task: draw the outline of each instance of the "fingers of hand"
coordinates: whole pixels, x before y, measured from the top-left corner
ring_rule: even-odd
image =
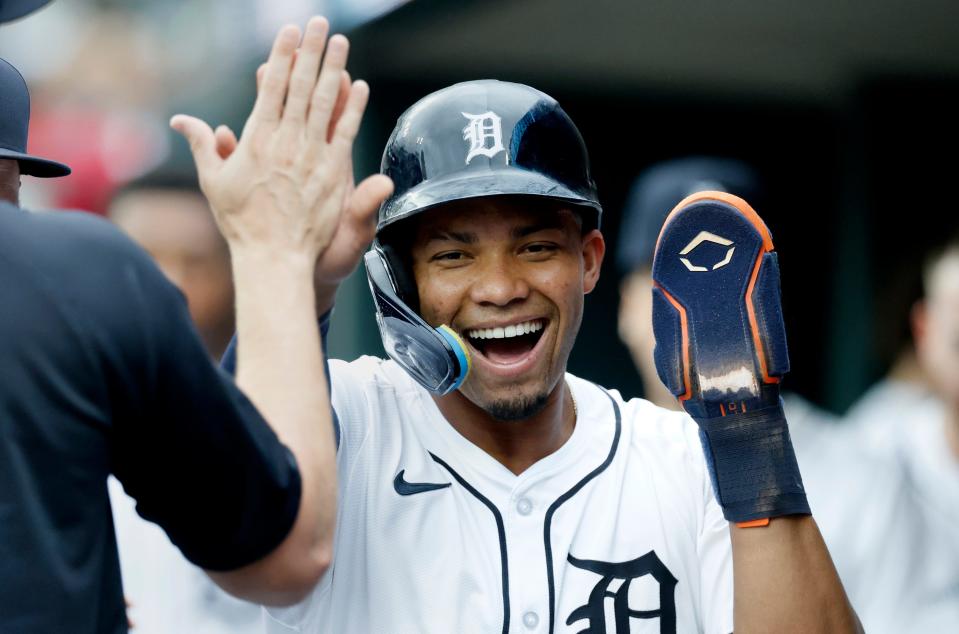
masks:
[[[217,144],[214,133],[207,123],[194,117],[186,115],[175,115],[170,122],[171,127],[186,138],[190,145],[191,151],[202,183],[222,163],[222,159],[218,156],[216,148]]]
[[[381,174],[375,174],[361,181],[356,187],[351,196],[349,204],[349,211],[350,221],[355,224],[357,233],[363,236],[367,242],[372,239],[375,232],[376,220],[376,212],[385,199],[393,192],[394,184],[390,178]]]
[[[266,72],[267,68],[267,63],[265,62],[258,66],[255,74],[256,86],[256,90],[258,94],[262,86],[262,82]],[[292,64],[296,64],[297,55],[297,51],[294,51],[293,60]]]
[[[329,27],[328,21],[321,17],[314,17],[308,22],[301,46],[295,56],[295,60],[289,83],[289,88],[283,112],[283,122],[292,125],[300,125],[306,118],[308,108],[312,94],[317,83],[317,77]]]
[[[267,66],[268,64],[264,63],[259,65],[256,72],[256,85],[257,93],[259,93],[262,86],[262,82],[266,72]]]
[[[281,115],[289,81],[291,65],[297,45],[300,39],[300,30],[297,26],[287,25],[280,30],[275,39],[259,88],[259,92],[251,116],[252,120],[263,123],[274,123],[279,121]]]
[[[327,143],[331,143],[336,126],[345,108],[350,93],[351,83],[351,78],[349,72],[344,70],[341,74],[340,84],[337,96],[337,100],[330,118],[327,134]]]
[[[352,84],[343,112],[338,121],[331,142],[340,152],[351,153],[352,145],[358,131],[369,97],[369,88],[365,81],[359,80]]]
[[[331,37],[328,41],[321,71],[311,98],[308,120],[308,126],[309,136],[312,141],[321,143],[326,140],[331,118],[338,100],[338,95],[349,51],[349,42],[345,36],[338,34]]]
[[[238,144],[237,138],[234,132],[226,125],[219,125],[214,132],[215,137],[217,154],[224,160],[228,158],[235,150]]]
[[[375,235],[377,222],[377,211],[380,205],[393,190],[393,183],[389,178],[383,175],[377,174],[367,178],[357,185],[348,202],[347,212],[343,217],[336,238],[341,244],[348,245],[355,258],[359,258],[373,239]]]

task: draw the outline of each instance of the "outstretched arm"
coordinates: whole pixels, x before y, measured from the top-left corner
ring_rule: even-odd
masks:
[[[328,23],[322,18],[311,19],[301,41],[299,29],[287,25],[278,34],[264,72],[257,100],[238,143],[225,127],[214,131],[199,119],[178,115],[171,124],[189,140],[202,186],[231,250],[236,289],[238,344],[237,381],[296,458],[301,473],[302,495],[296,522],[285,540],[265,558],[235,571],[210,573],[212,578],[231,593],[262,603],[290,603],[304,596],[324,573],[331,560],[336,507],[335,447],[330,404],[316,319],[315,268],[340,238],[341,227],[363,219],[367,225],[391,186],[387,178],[373,177],[354,189],[351,158],[352,147],[369,94],[365,82],[343,83],[349,42],[340,34],[327,39]]]

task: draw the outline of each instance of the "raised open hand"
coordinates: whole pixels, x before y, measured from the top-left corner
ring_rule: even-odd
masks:
[[[351,151],[370,92],[364,81],[350,82],[345,70],[349,44],[345,37],[336,34],[327,41],[329,25],[323,17],[311,19],[301,40],[299,28],[287,25],[278,34],[262,74],[257,100],[238,142],[228,129],[220,126],[215,133],[203,120],[177,114],[170,124],[189,140],[201,183],[223,233],[233,250],[246,249],[278,255],[306,256],[315,261],[329,251],[353,251],[330,245],[344,233],[342,225],[371,227],[377,206],[390,193],[392,185],[386,177],[374,175],[354,187]],[[361,255],[361,250],[349,265],[348,273]]]

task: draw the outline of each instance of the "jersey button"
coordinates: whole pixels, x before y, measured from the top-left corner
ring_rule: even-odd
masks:
[[[532,611],[527,611],[523,616],[523,623],[528,629],[532,629],[536,628],[539,622],[539,618],[537,614]]]
[[[517,504],[517,510],[521,515],[526,516],[532,512],[533,506],[532,502],[527,498],[524,497],[519,500]]]

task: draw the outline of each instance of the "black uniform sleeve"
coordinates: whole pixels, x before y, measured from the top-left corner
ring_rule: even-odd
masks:
[[[184,298],[139,251],[122,263],[122,288],[114,289],[110,309],[101,311],[103,323],[94,325],[113,407],[113,470],[129,494],[136,499],[139,515],[160,525],[189,560],[205,569],[217,571],[236,569],[264,557],[283,541],[296,519],[302,486],[295,459],[228,375],[213,364],[192,325]]]

